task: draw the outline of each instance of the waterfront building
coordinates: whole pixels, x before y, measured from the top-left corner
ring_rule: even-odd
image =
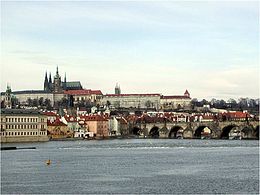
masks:
[[[109,136],[117,136],[124,135],[128,134],[128,124],[127,120],[123,117],[117,116],[113,116],[108,119],[109,127]]]
[[[106,117],[98,115],[92,115],[88,116],[86,115],[82,115],[81,117],[80,115],[80,120],[85,122],[84,123],[87,125],[88,129],[88,132],[92,132],[94,137],[100,138],[104,137],[108,137],[109,135],[109,131],[108,126],[109,128],[108,119]]]
[[[35,110],[13,109],[1,109],[1,142],[5,143],[6,142],[25,142],[44,141],[48,141],[47,130],[47,117],[40,112]]]
[[[55,139],[68,138],[72,138],[74,136],[74,132],[68,128],[68,126],[62,122],[58,117],[55,121],[50,121],[48,120],[47,126],[48,134],[51,139]]]

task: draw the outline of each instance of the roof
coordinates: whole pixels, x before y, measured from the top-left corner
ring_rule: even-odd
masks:
[[[190,97],[181,95],[178,95],[174,96],[161,96],[161,99],[192,99]]]
[[[50,93],[43,90],[24,90],[22,91],[14,91],[10,93],[16,95],[21,94],[46,94]],[[1,92],[1,95],[5,95],[5,92]]]
[[[153,94],[107,94],[104,96],[111,97],[119,97],[134,96],[160,96],[160,94],[155,93]]]
[[[191,96],[190,95],[190,94],[186,88],[186,90],[184,94],[185,95]]]
[[[84,115],[86,116],[83,115],[79,117],[81,118],[79,119],[86,121],[107,121],[106,117],[105,117],[98,115],[94,115],[88,116]]]
[[[54,122],[50,122],[48,119],[47,124],[49,126],[67,126],[67,125],[63,123],[63,122],[58,119],[57,118]]]
[[[248,113],[236,111],[237,112],[230,112],[221,114],[232,118],[246,118],[251,116],[248,114]]]
[[[26,109],[1,109],[1,114],[10,115],[38,115],[43,113],[38,110]]]
[[[98,95],[102,95],[102,92],[99,90],[98,90],[83,89],[79,90],[70,90],[64,91],[64,94],[75,95],[91,95],[93,94]]]
[[[53,112],[49,111],[47,111],[42,113],[45,115],[48,116],[57,116],[57,114]]]
[[[81,85],[80,81],[73,81],[69,82],[66,82],[66,88],[68,89],[72,88],[70,89],[82,89],[82,85]],[[65,84],[65,82],[62,82],[63,87]]]
[[[73,116],[65,115],[64,116],[65,120],[68,122],[77,122],[77,118]]]

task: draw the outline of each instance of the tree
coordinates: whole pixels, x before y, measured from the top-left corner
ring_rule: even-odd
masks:
[[[28,106],[32,106],[32,99],[30,98],[28,98],[26,102],[27,102]]]
[[[43,105],[47,108],[45,109],[50,110],[52,108],[50,99],[46,98],[43,103]]]
[[[39,104],[38,99],[33,99],[32,102],[32,106],[34,107],[38,107]]]
[[[150,100],[148,100],[145,102],[145,106],[148,108],[150,108],[152,103]]]
[[[43,97],[40,97],[39,100],[39,106],[41,106],[42,108],[44,101]]]
[[[1,103],[1,108],[4,108],[5,107],[4,102],[4,100],[2,100]]]
[[[193,98],[191,101],[191,108],[194,109],[197,105],[198,107],[198,99],[197,98]]]
[[[110,108],[111,102],[107,100],[106,105],[109,109],[109,106]]]
[[[230,108],[237,108],[238,106],[237,102],[235,102],[237,101],[231,98],[226,102],[228,103]]]
[[[59,101],[58,102],[58,106],[63,108],[67,108],[68,106],[68,99],[64,97]]]

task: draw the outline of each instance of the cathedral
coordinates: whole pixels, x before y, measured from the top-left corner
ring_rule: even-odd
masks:
[[[48,80],[47,73],[46,71],[45,75],[44,86],[44,90],[45,92],[54,93],[63,93],[63,91],[70,90],[79,90],[83,89],[80,82],[79,81],[67,82],[66,77],[66,72],[65,75],[63,83],[59,74],[58,68],[57,66],[56,74],[53,79],[53,83],[52,80],[51,73],[49,74],[49,78]]]
[[[10,107],[10,97],[14,97],[23,105],[27,103],[28,99],[38,99],[43,98],[44,100],[48,98],[53,106],[55,102],[56,102],[61,100],[62,98],[67,97],[67,93],[71,90],[82,90],[83,88],[80,82],[81,81],[74,81],[68,82],[66,78],[66,74],[65,73],[64,81],[61,80],[61,76],[59,74],[58,68],[57,66],[56,74],[52,79],[51,74],[50,72],[49,77],[48,79],[47,75],[47,71],[45,74],[44,85],[43,90],[31,90],[11,91],[11,90],[10,86],[7,86],[7,88],[6,92],[1,92],[1,101],[5,101],[5,107],[8,108]]]

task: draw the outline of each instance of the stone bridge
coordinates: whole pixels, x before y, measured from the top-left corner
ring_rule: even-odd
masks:
[[[242,138],[247,139],[259,139],[259,121],[226,121],[224,122],[175,122],[169,123],[171,122],[163,123],[141,123],[133,124],[130,128],[133,134],[144,136],[152,137],[165,138],[177,138],[180,134],[184,138],[201,138],[206,128],[207,128],[208,137],[213,138],[220,139],[218,138],[228,139],[230,132],[239,132]]]

